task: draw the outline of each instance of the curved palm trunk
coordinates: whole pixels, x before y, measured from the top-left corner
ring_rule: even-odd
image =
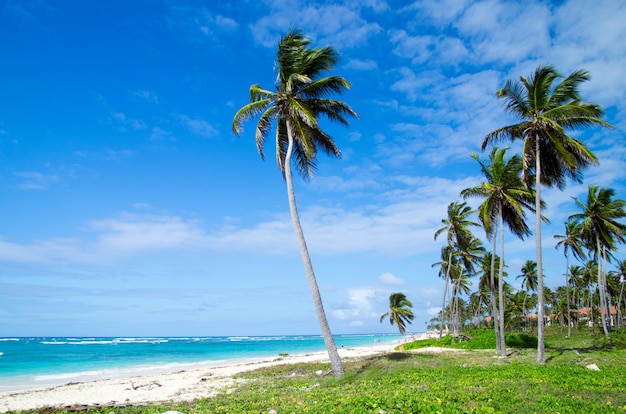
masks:
[[[285,178],[287,186],[289,205],[291,217],[308,281],[312,296],[318,320],[333,372],[336,377],[341,377],[344,373],[343,365],[338,353],[326,316],[308,250],[298,215],[290,163],[293,147],[293,141],[290,122],[287,123],[288,140],[288,147],[285,159]]]
[[[525,320],[524,321],[525,328],[528,329],[528,320],[526,312],[526,308],[525,304],[527,299],[528,293],[527,289],[524,293],[525,294],[522,307],[522,313]]]
[[[496,299],[495,290],[495,264],[496,250],[497,242],[496,244],[497,233],[494,231],[493,240],[492,255],[491,259],[490,270],[490,288],[492,308],[492,316],[494,331],[496,338],[496,351],[500,352],[501,348],[501,342],[499,332],[499,319]]]
[[[499,304],[499,317],[500,351],[502,356],[506,356],[505,328],[504,317],[504,297],[503,284],[504,250],[504,242],[503,219],[502,210],[500,210],[499,217],[500,243],[500,252],[499,275],[499,284],[498,288]]]
[[[452,257],[452,253],[451,251],[449,255],[448,266],[446,270],[444,290],[442,300],[442,306],[440,318],[440,330],[439,337],[440,341],[442,339],[443,331],[444,320],[445,308],[445,299],[446,297],[449,280],[450,269]]]
[[[542,254],[541,229],[541,183],[540,179],[541,175],[540,148],[540,143],[538,135],[535,139],[536,175],[535,179],[536,193],[535,203],[536,215],[536,228],[535,235],[536,239],[537,273],[538,304],[537,321],[538,338],[537,357],[537,363],[545,363],[544,321],[545,308],[544,307],[544,288],[543,277]]]

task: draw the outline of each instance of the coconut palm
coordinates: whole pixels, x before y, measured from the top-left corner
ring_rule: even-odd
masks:
[[[535,292],[537,289],[537,265],[535,261],[531,260],[527,260],[522,268],[520,269],[521,273],[515,279],[522,279],[521,287],[526,293],[527,298],[529,292]],[[523,305],[524,311],[526,310],[526,297]]]
[[[605,272],[606,251],[611,252],[615,249],[616,242],[623,243],[626,235],[626,225],[617,220],[626,218],[626,201],[619,199],[613,199],[616,192],[612,189],[589,186],[587,194],[587,201],[583,202],[577,198],[573,198],[577,205],[583,212],[571,214],[570,218],[580,222],[582,238],[590,245],[595,247],[595,258],[598,265],[598,276],[597,280],[600,299],[601,316],[604,333],[608,338],[607,316],[608,318],[606,277]]]
[[[566,270],[565,274],[566,282],[567,309],[568,337],[571,337],[571,324],[570,320],[571,316],[569,286],[569,276],[568,271],[570,268],[569,264],[570,250],[578,260],[585,260],[586,256],[583,250],[583,241],[581,238],[582,226],[573,220],[570,220],[565,223],[565,228],[566,230],[564,235],[555,235],[554,237],[560,240],[556,244],[555,248],[562,247],[566,258]]]
[[[256,143],[259,154],[264,158],[264,145],[274,123],[276,131],[275,139],[276,153],[276,160],[286,182],[291,217],[312,295],[317,316],[335,377],[343,376],[343,366],[339,357],[327,320],[297,211],[291,168],[293,156],[300,174],[307,180],[315,170],[315,160],[319,149],[330,155],[340,157],[340,152],[332,138],[321,129],[319,122],[320,115],[346,126],[348,117],[357,115],[345,102],[327,98],[334,93],[341,93],[349,89],[350,83],[340,76],[321,77],[324,73],[330,71],[338,61],[338,54],[333,47],[310,48],[310,41],[300,31],[292,30],[279,40],[277,51],[277,83],[275,91],[264,89],[257,85],[250,86],[250,103],[244,106],[235,114],[232,127],[235,134],[242,135],[243,123],[253,117],[260,116],[256,128]]]
[[[579,95],[579,85],[590,78],[588,72],[581,70],[574,72],[555,85],[555,81],[563,77],[550,65],[540,65],[530,78],[520,77],[519,81],[508,80],[504,87],[497,92],[497,97],[504,99],[506,110],[519,119],[519,123],[503,127],[488,133],[483,140],[482,148],[505,139],[524,141],[523,152],[523,170],[522,179],[531,188],[534,177],[536,221],[535,229],[538,272],[538,342],[537,363],[545,363],[543,278],[541,236],[541,185],[563,189],[568,177],[580,182],[582,175],[582,170],[590,164],[598,164],[595,155],[579,140],[569,136],[567,131],[594,125],[611,126],[600,118],[603,114],[603,109],[597,104],[584,102]]]
[[[406,325],[411,323],[414,318],[414,315],[412,311],[412,303],[407,299],[405,294],[398,292],[391,294],[389,298],[389,311],[381,315],[380,322],[382,323],[385,318],[389,316],[389,321],[392,326],[395,324],[398,327],[400,334],[404,335],[406,331]]]
[[[506,223],[510,231],[522,239],[531,232],[525,222],[525,210],[534,211],[533,203],[534,199],[533,191],[525,187],[520,176],[522,169],[522,160],[517,154],[506,160],[507,148],[493,148],[487,160],[483,161],[474,152],[470,155],[481,165],[481,170],[486,179],[481,185],[462,190],[461,194],[464,198],[477,197],[485,199],[478,208],[478,216],[489,238],[493,239],[493,248],[495,252],[497,230],[500,230],[500,246],[499,289],[498,293],[499,305],[499,319],[500,353],[505,357],[506,351],[504,324],[504,296],[502,283],[504,260],[504,223]]]
[[[476,212],[464,202],[453,202],[448,205],[446,218],[442,219],[444,226],[437,230],[434,235],[435,241],[442,233],[446,232],[447,236],[447,245],[451,247],[448,251],[448,262],[444,285],[444,290],[442,302],[442,310],[441,315],[442,317],[440,329],[440,340],[443,333],[443,317],[445,309],[445,301],[454,252],[455,249],[462,252],[467,251],[474,237],[469,229],[470,226],[478,226],[478,223],[469,220],[469,216]],[[466,268],[473,270],[473,265],[469,256],[464,256],[463,261]]]

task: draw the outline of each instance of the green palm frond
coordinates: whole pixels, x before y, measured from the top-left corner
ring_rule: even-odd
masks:
[[[600,118],[605,114],[599,105],[583,102],[579,95],[580,84],[590,79],[588,72],[582,70],[576,71],[564,79],[551,65],[540,65],[529,78],[520,77],[519,81],[507,81],[504,87],[497,92],[497,97],[503,100],[507,112],[520,119],[520,123],[497,129],[486,135],[482,143],[482,148],[501,141],[506,138],[513,140],[520,139],[525,140],[523,154],[523,179],[528,187],[532,187],[532,179],[536,170],[534,160],[539,155],[541,168],[540,180],[543,185],[563,188],[568,177],[579,182],[582,178],[582,170],[588,166],[597,164],[597,159],[583,143],[569,136],[566,131],[591,126],[612,127]],[[540,153],[536,154],[535,144],[539,139]]]
[[[250,103],[239,110],[233,119],[233,132],[237,135],[241,135],[243,123],[255,116],[259,116],[256,132],[256,141],[259,154],[264,157],[264,148],[272,123],[276,121],[276,160],[281,172],[285,175],[285,160],[287,153],[290,133],[294,141],[292,160],[301,176],[306,179],[310,178],[315,171],[315,160],[319,150],[333,156],[339,157],[341,153],[332,138],[319,128],[319,118],[323,116],[334,122],[348,126],[348,117],[359,117],[345,102],[330,98],[335,94],[341,94],[350,88],[350,82],[339,76],[321,77],[323,73],[332,69],[338,60],[338,54],[332,47],[310,48],[310,41],[297,29],[288,32],[279,42],[277,49],[277,93],[255,85],[250,88]]]

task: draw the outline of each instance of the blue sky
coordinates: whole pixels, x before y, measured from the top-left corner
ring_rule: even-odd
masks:
[[[573,134],[584,140],[600,159],[600,166],[585,171],[585,182],[543,192],[551,225],[543,227],[546,285],[563,284],[564,258],[553,246],[567,216],[576,210],[571,197],[583,197],[589,184],[612,187],[625,199],[626,152],[623,144],[626,79],[626,3],[622,1],[462,1],[385,2],[381,0],[312,2],[295,0],[219,2],[192,0],[87,2],[83,1],[1,0],[0,5],[0,79],[0,336],[37,335],[215,335],[316,334],[319,330],[289,218],[285,186],[271,153],[265,162],[257,155],[251,122],[239,139],[230,132],[233,114],[248,101],[249,85],[273,86],[276,41],[290,28],[299,27],[318,45],[333,45],[342,56],[335,71],[353,84],[343,98],[361,116],[347,128],[324,124],[343,152],[341,160],[319,157],[317,174],[309,183],[296,179],[296,191],[302,222],[333,333],[397,332],[394,326],[378,324],[391,292],[402,291],[413,301],[416,318],[410,330],[421,333],[440,304],[443,284],[431,264],[439,260],[443,240],[432,240],[450,202],[460,200],[459,191],[482,181],[477,163],[469,157],[489,131],[511,122],[494,93],[508,79],[529,75],[540,63],[552,63],[565,75],[584,67],[593,77],[581,88],[585,98],[604,106],[614,130],[593,129]],[[534,240],[521,241],[508,237],[506,255],[511,284],[525,260],[534,258]]]

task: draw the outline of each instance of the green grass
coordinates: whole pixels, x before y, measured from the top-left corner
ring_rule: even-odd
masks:
[[[467,335],[472,340],[457,342],[454,347],[465,347],[462,352],[432,355],[400,352],[345,362],[346,375],[340,379],[315,374],[317,370],[329,371],[329,364],[307,364],[279,366],[238,375],[241,384],[214,397],[191,402],[127,407],[106,407],[82,411],[92,413],[161,413],[168,410],[176,410],[185,413],[266,413],[273,409],[278,413],[543,413],[626,413],[626,350],[613,344],[602,344],[602,338],[585,332],[577,332],[568,339],[558,332],[546,336],[546,365],[535,364],[536,350],[523,348],[513,349],[507,358],[497,357],[494,351],[475,350],[476,345],[488,342],[491,333],[478,331]],[[600,368],[599,372],[585,369],[592,362]],[[529,339],[522,335],[517,337],[523,346]],[[70,411],[51,411],[47,413],[66,413]],[[625,334],[617,333],[613,337],[620,338]]]
[[[417,349],[427,347],[441,347],[457,349],[474,350],[495,349],[496,345],[495,335],[492,330],[476,330],[454,338],[454,344],[450,335],[445,336],[440,340],[437,338],[417,341],[409,343],[403,345],[404,350]],[[537,337],[524,333],[508,333],[506,336],[506,343],[508,348],[537,348]]]

